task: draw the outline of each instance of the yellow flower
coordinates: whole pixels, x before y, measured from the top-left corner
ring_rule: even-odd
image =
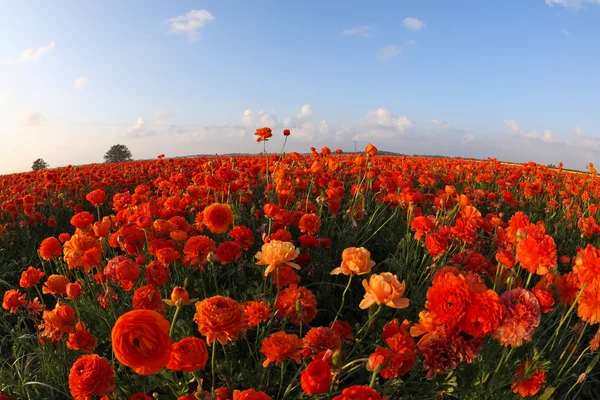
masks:
[[[265,276],[268,276],[278,265],[287,265],[295,269],[300,269],[300,266],[290,261],[294,260],[299,255],[299,251],[292,243],[276,240],[272,240],[272,241],[263,245],[261,249],[255,256],[258,260],[257,265],[266,265]]]
[[[387,272],[371,275],[369,282],[366,280],[361,281],[366,292],[359,306],[362,309],[368,309],[372,304],[376,303],[380,305],[384,304],[392,308],[406,308],[409,304],[409,300],[406,298],[402,298],[406,288],[404,280],[402,283],[398,282],[396,275]]]
[[[369,273],[375,264],[375,262],[370,259],[370,252],[366,249],[362,247],[360,248],[352,247],[344,250],[342,254],[342,261],[341,266],[332,270],[331,275],[343,274],[346,275],[361,275]]]

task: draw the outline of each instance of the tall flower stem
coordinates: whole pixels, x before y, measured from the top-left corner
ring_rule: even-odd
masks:
[[[333,321],[332,327],[334,323],[336,323],[344,305],[345,301],[346,294],[350,286],[353,276],[353,274],[350,274],[349,277],[348,282],[343,292],[342,297],[341,304]]]

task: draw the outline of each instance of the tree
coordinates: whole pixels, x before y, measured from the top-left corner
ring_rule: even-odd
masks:
[[[44,170],[48,168],[49,166],[50,165],[41,158],[39,158],[35,160],[32,165],[32,169],[33,171]]]
[[[116,144],[109,149],[104,156],[105,163],[115,163],[119,162],[132,161],[132,154],[128,148],[124,145],[120,144]]]

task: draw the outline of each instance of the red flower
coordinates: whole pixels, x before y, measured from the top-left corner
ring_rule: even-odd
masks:
[[[301,386],[305,393],[312,395],[320,395],[325,393],[331,385],[332,377],[331,369],[328,363],[327,363],[321,359],[316,359],[309,364],[304,371],[301,372],[301,378],[300,380]]]
[[[332,400],[382,400],[382,397],[375,390],[370,388],[366,386],[355,385],[350,387],[343,390],[341,394],[333,398]]]
[[[541,368],[537,366],[535,361],[525,361],[519,365],[515,372],[515,376],[511,387],[514,393],[518,393],[523,398],[537,394],[541,389],[546,379],[546,372]]]
[[[241,247],[237,242],[233,241],[222,242],[217,248],[216,251],[217,261],[224,264],[237,261],[241,255]]]

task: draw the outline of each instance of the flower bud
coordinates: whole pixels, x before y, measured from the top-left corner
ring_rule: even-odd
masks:
[[[171,296],[171,300],[178,306],[176,307],[180,307],[188,303],[189,299],[189,295],[186,289],[181,287],[175,287],[172,291]]]

